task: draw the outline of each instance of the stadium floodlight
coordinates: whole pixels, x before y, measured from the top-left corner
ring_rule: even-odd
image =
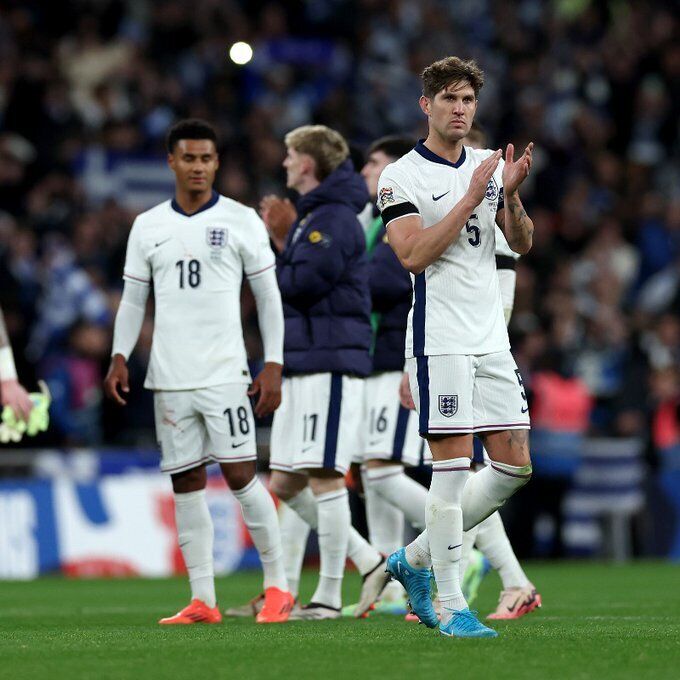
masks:
[[[252,47],[246,42],[239,41],[232,45],[229,51],[229,56],[234,63],[238,65],[245,65],[252,59],[253,53]]]

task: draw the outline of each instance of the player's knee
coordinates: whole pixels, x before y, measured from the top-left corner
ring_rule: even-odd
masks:
[[[223,475],[230,489],[237,491],[244,488],[251,482],[255,475],[255,466],[254,462],[226,464],[221,465]]]
[[[195,468],[171,475],[173,490],[176,493],[188,493],[200,490],[205,488],[207,479],[206,475],[205,466],[200,466]]]
[[[315,475],[310,473],[309,485],[315,496],[335,491],[344,488],[345,486],[344,478],[338,473],[331,475]]]
[[[307,482],[302,475],[295,475],[275,470],[272,473],[270,480],[270,490],[280,499],[284,501],[288,500],[292,498],[302,491]],[[299,476],[300,480],[297,479]]]

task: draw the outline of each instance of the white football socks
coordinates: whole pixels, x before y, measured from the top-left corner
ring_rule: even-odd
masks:
[[[362,475],[366,516],[370,544],[383,554],[388,555],[402,547],[404,534],[404,515],[400,509],[396,507],[382,496],[370,479],[370,474],[373,470],[363,468]],[[397,466],[398,472],[401,472],[401,467]]]
[[[478,525],[478,529],[476,543],[478,548],[485,556],[494,568],[498,571],[505,590],[515,587],[527,587],[530,583],[517,558],[505,531],[500,513],[496,512]]]
[[[493,461],[479,472],[470,476],[463,492],[462,505],[465,532],[475,526],[503,505],[515,492],[529,481],[532,469],[530,465],[519,467]]]
[[[350,529],[347,557],[355,564],[358,571],[363,575],[375,568],[382,558],[379,552],[352,527]],[[317,530],[318,526],[317,511],[317,500],[309,487],[305,487],[300,493],[284,502],[297,513],[312,529]]]
[[[463,457],[453,459],[433,462],[432,481],[427,495],[426,512],[426,521],[434,574],[442,607],[442,623],[446,623],[452,615],[452,611],[465,609],[467,605],[460,586],[460,563],[463,539],[463,515],[461,507],[463,492],[469,473],[470,459]]]
[[[206,499],[206,490],[174,494],[176,524],[179,544],[188,573],[190,583],[192,599],[199,599],[212,609],[216,604],[213,564],[213,525]]]
[[[401,510],[406,520],[417,530],[422,531],[425,527],[425,508],[427,489],[406,475],[401,465],[392,465],[365,469],[366,482],[364,488],[376,492],[387,501]]]
[[[254,477],[246,486],[239,490],[232,490],[233,494],[240,503],[245,524],[248,529],[261,561],[264,575],[264,588],[275,587],[283,591],[288,591],[288,585],[285,573],[279,525],[275,505],[271,496],[258,477]]]
[[[406,560],[411,566],[417,569],[430,568],[432,565],[429,543],[428,532],[426,530],[419,534],[413,542],[406,546],[405,551]]]
[[[298,598],[300,578],[310,529],[310,525],[301,518],[299,514],[282,501],[279,506],[278,513],[283,553],[284,567],[289,589],[294,598]]]
[[[327,606],[339,609],[342,603],[341,589],[349,538],[351,519],[347,489],[344,488],[316,495],[318,520],[318,534],[320,557],[320,578],[315,592],[312,598],[312,602],[323,604]]]

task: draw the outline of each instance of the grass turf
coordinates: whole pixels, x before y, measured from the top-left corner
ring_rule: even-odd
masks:
[[[87,581],[47,578],[28,583],[0,582],[0,678],[159,678],[187,676],[213,678],[550,678],[680,678],[680,566],[647,562],[623,566],[583,563],[529,564],[528,575],[540,587],[544,608],[517,621],[495,624],[501,636],[494,640],[442,639],[437,632],[385,614],[368,619],[258,626],[252,620],[226,619],[223,625],[164,627],[156,625],[157,618],[173,613],[189,601],[184,579]],[[260,574],[243,573],[219,580],[217,587],[221,607],[244,602],[259,591]],[[484,616],[494,608],[499,586],[497,576],[490,574],[482,585],[476,606]],[[352,572],[346,576],[345,602],[355,601],[360,579]],[[316,578],[313,573],[304,574],[303,599],[311,594]]]

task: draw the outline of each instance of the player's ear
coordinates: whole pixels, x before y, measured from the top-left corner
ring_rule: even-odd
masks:
[[[431,102],[430,98],[421,95],[419,102],[421,109],[427,116],[431,116]]]
[[[174,165],[175,161],[174,154],[170,153],[169,152],[167,156],[167,160],[168,166],[172,169],[174,169]]]
[[[313,157],[307,154],[303,155],[303,171],[312,175],[316,178],[317,176],[316,169],[316,163]]]

